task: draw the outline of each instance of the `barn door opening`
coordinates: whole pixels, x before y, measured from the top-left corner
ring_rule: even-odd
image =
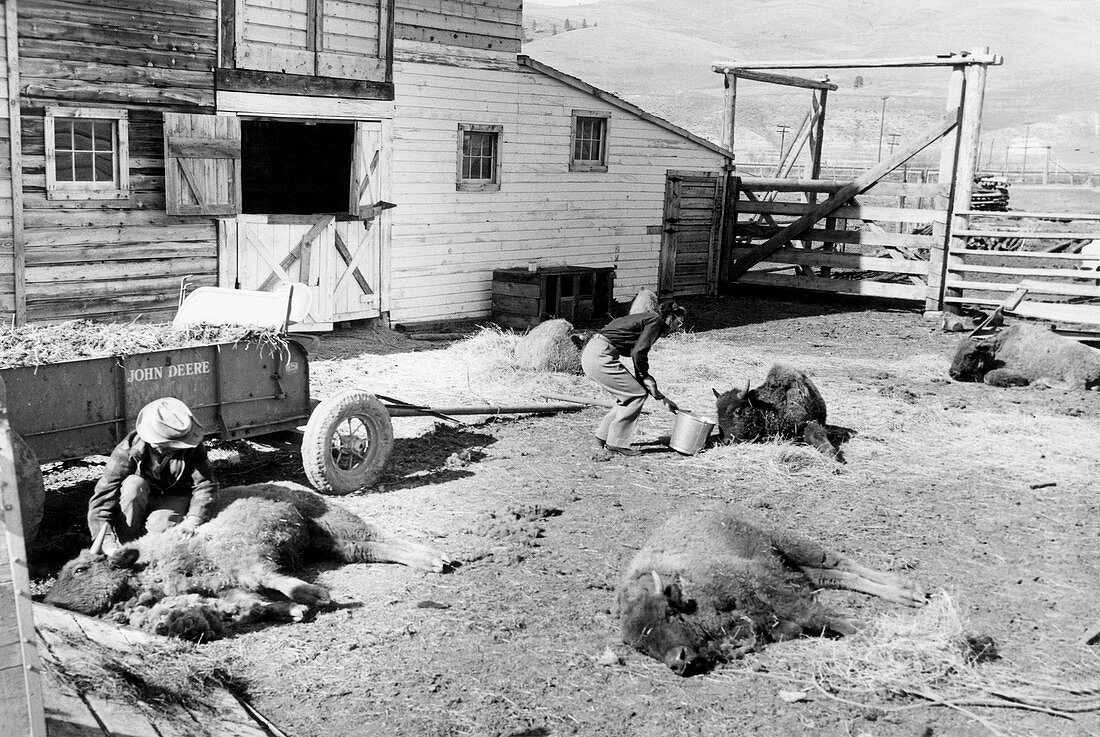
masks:
[[[320,329],[339,322],[380,316],[380,282],[384,227],[380,226],[389,206],[381,202],[383,175],[380,122],[343,122],[242,120],[242,214],[231,221],[223,221],[219,237],[224,260],[221,281],[243,289],[271,290],[286,282],[306,283],[314,296],[309,321]]]
[[[660,293],[679,296],[713,294],[716,288],[716,269],[719,229],[721,220],[724,176],[717,172],[693,171],[669,171],[667,175],[658,282]]]

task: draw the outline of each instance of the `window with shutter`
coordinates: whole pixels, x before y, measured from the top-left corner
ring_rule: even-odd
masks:
[[[233,116],[164,113],[165,173],[166,207],[169,215],[226,215],[241,213],[241,136],[239,119]]]

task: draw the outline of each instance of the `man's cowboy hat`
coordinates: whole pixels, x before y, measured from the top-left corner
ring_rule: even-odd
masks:
[[[145,442],[175,449],[184,449],[196,447],[203,441],[203,428],[194,418],[189,408],[181,401],[173,397],[166,397],[152,401],[141,409],[137,417],[136,430],[139,437]]]

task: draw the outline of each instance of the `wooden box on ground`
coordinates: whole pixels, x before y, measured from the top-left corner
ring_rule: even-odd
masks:
[[[540,268],[533,271],[526,268],[495,269],[492,292],[492,319],[503,327],[518,329],[528,329],[549,318],[563,318],[578,326],[605,319],[609,315],[614,287],[614,267],[581,267],[561,266]]]

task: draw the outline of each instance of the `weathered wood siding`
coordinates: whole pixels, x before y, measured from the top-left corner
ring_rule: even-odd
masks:
[[[617,298],[632,296],[640,287],[656,287],[661,237],[659,232],[662,221],[666,172],[670,169],[716,169],[724,163],[721,155],[675,133],[559,81],[524,67],[492,69],[398,62],[395,67],[397,113],[394,121],[393,211],[388,302],[391,319],[400,323],[487,315],[490,309],[492,269],[536,262],[543,265],[615,266]],[[501,189],[497,192],[455,191],[458,123],[503,125]],[[608,172],[569,172],[572,110],[609,110]]]
[[[394,38],[403,40],[484,50],[519,52],[523,36],[522,23],[522,0],[396,0]]]
[[[6,13],[0,11],[0,47],[3,51],[0,55],[0,67],[3,71],[3,82],[0,82],[0,141],[0,319],[9,324],[15,312],[15,269],[13,247],[13,212],[11,162],[8,70],[7,57],[8,53],[7,38],[9,34],[6,22]]]
[[[21,58],[23,180],[25,200],[27,321],[55,320],[82,317],[126,319],[138,312],[161,320],[174,314],[180,276],[198,274],[197,284],[216,283],[216,229],[211,219],[167,217],[165,210],[162,112],[213,112],[218,3],[214,0],[19,0],[19,51]],[[47,198],[45,172],[44,112],[51,105],[124,109],[128,111],[131,198],[124,200],[54,200]]]

